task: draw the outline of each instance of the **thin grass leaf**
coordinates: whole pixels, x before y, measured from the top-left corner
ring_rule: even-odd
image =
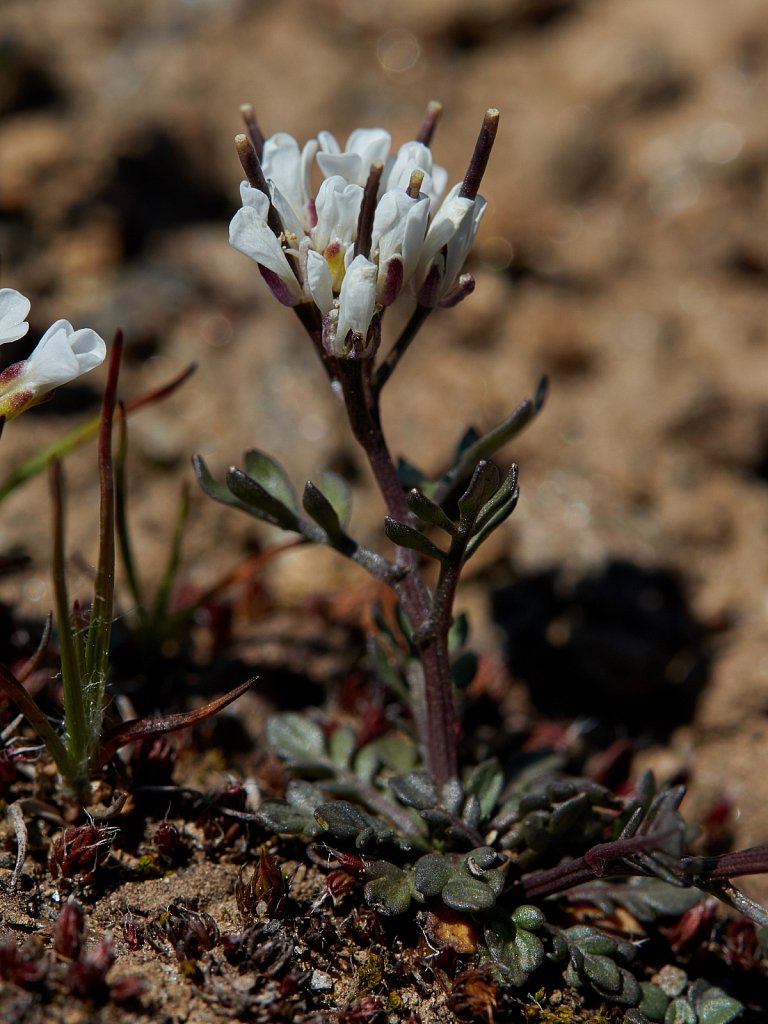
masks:
[[[7,667],[0,663],[0,687],[19,709],[45,745],[63,777],[70,779],[76,775],[76,767],[64,744],[45,715],[25,688]]]
[[[152,629],[159,632],[162,628],[167,616],[171,596],[180,565],[182,545],[189,516],[190,504],[189,488],[186,483],[182,483],[181,496],[169,556],[157,591],[151,616]]]
[[[27,481],[46,469],[55,458],[60,459],[86,441],[97,435],[101,416],[97,416],[66,434],[24,462],[14,470],[0,487],[0,502]],[[155,404],[169,396],[181,386],[196,370],[196,364],[191,364],[183,372],[161,387],[125,402],[125,414],[128,415],[146,406]]]
[[[126,462],[127,458],[127,428],[124,403],[120,403],[119,430],[118,446],[114,469],[115,485],[115,524],[118,544],[127,583],[141,628],[146,628],[147,624],[146,605],[138,574],[127,518]]]
[[[65,569],[65,549],[64,490],[63,473],[60,461],[55,458],[50,465],[50,484],[53,514],[52,578],[60,652],[68,751],[67,764],[82,764],[87,746],[86,716],[78,660],[75,650],[75,639],[70,628],[70,608]],[[69,775],[67,781],[75,781]]]

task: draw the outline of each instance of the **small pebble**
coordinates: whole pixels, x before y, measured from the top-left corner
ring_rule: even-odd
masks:
[[[333,987],[333,981],[328,973],[318,970],[312,972],[310,986],[313,991],[330,991]]]
[[[687,974],[683,969],[670,965],[665,965],[651,980],[660,987],[665,994],[671,998],[676,997],[682,994],[686,987],[688,980]]]

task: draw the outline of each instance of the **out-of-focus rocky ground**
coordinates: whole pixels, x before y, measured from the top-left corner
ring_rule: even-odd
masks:
[[[278,456],[299,483],[327,465],[354,467],[360,533],[373,540],[381,515],[321,370],[295,319],[268,295],[253,264],[228,247],[226,223],[238,204],[239,165],[232,146],[241,101],[253,102],[265,132],[287,130],[302,140],[327,127],[343,139],[354,126],[386,126],[397,145],[414,134],[427,101],[438,97],[446,106],[433,149],[454,180],[462,175],[486,106],[501,108],[501,130],[482,190],[490,202],[472,262],[478,290],[461,307],[433,315],[390,386],[384,408],[394,448],[425,468],[438,468],[468,421],[490,427],[548,374],[552,391],[542,416],[505,454],[522,467],[519,511],[470,567],[466,593],[484,650],[498,653],[505,630],[513,635],[512,672],[531,681],[549,715],[561,694],[563,710],[593,715],[612,695],[630,709],[627,729],[649,739],[641,758],[666,775],[692,770],[691,815],[722,793],[737,806],[736,839],[742,845],[768,841],[768,143],[768,25],[762,0],[703,3],[692,0],[484,0],[476,3],[361,0],[136,0],[129,4],[108,0],[5,0],[0,9],[0,279],[32,297],[32,339],[59,316],[128,338],[122,389],[128,397],[163,382],[194,360],[198,372],[170,401],[137,414],[130,424],[131,516],[145,576],[155,580],[169,541],[181,480],[191,481],[190,455],[199,450],[218,473],[253,445]],[[0,551],[30,554],[30,569],[3,581],[0,596],[34,614],[49,608],[47,485],[40,477],[13,494],[2,507]],[[269,536],[261,526],[207,501],[193,489],[193,516],[185,548],[184,578],[207,585]],[[0,480],[28,455],[96,411],[102,370],[6,428],[0,451]],[[97,495],[93,449],[68,457],[70,550],[76,589],[86,587],[94,554]],[[361,585],[357,573],[323,553],[303,552],[276,560],[267,581],[277,601],[296,604],[319,590],[334,593]]]

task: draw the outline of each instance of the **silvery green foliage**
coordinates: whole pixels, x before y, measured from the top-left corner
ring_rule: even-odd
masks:
[[[473,917],[481,927],[487,955],[507,982],[522,987],[545,962],[561,964],[565,982],[632,1010],[628,1022],[692,1020],[693,1024],[726,1024],[738,1016],[742,1004],[705,983],[683,984],[674,994],[637,978],[632,969],[638,947],[586,924],[562,929],[547,923],[541,908],[512,899],[516,874],[531,878],[548,873],[529,869],[556,860],[566,851],[614,849],[600,840],[607,833],[628,840],[626,864],[651,877],[594,879],[573,889],[573,899],[587,899],[608,916],[620,905],[644,923],[681,914],[701,898],[701,892],[682,885],[673,868],[686,828],[677,808],[682,794],[677,790],[657,792],[651,775],[644,778],[634,799],[623,802],[589,779],[563,776],[558,758],[545,758],[516,772],[505,786],[505,774],[496,760],[482,762],[440,790],[416,764],[416,748],[404,733],[387,735],[357,749],[354,730],[344,725],[328,731],[304,714],[279,714],[268,723],[269,746],[292,768],[315,780],[289,783],[285,801],[265,801],[258,814],[263,824],[271,830],[318,837],[377,856],[365,859],[365,902],[386,916],[395,916],[437,903]]]
[[[545,925],[545,916],[537,907],[521,905],[511,913],[499,911],[487,916],[484,926],[484,937],[491,957],[498,966],[506,980],[518,987],[525,985],[530,975],[544,964],[546,953],[544,944],[537,934]]]
[[[567,983],[576,988],[588,986],[600,995],[622,1005],[635,1006],[640,1001],[641,991],[637,978],[626,968],[636,956],[636,948],[632,943],[614,938],[595,928],[583,924],[555,932],[552,943],[551,960],[566,961],[564,976]]]
[[[566,899],[574,901],[587,900],[607,918],[611,917],[620,906],[642,923],[650,923],[660,918],[681,915],[701,901],[701,893],[696,889],[676,887],[658,878],[633,877],[625,880],[608,880],[598,879],[571,890],[566,895]]]
[[[462,855],[433,853],[422,856],[410,867],[402,869],[382,859],[368,866],[369,879],[365,887],[365,899],[369,904],[389,917],[405,912],[413,901],[423,904],[438,898],[451,909],[469,913],[481,912],[492,908],[503,889],[505,876],[502,868],[507,860],[490,847],[482,847]]]
[[[660,971],[654,982],[640,982],[641,994],[633,1024],[653,1022],[660,1024],[728,1024],[740,1017],[744,1010],[743,1004],[701,978],[691,983],[685,971],[676,967],[668,967]]]

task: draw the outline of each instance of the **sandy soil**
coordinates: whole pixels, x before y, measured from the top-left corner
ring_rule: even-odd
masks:
[[[694,818],[722,795],[733,801],[735,841],[747,845],[768,841],[768,336],[768,124],[768,32],[762,0],[732,0],[726,5],[685,0],[489,0],[467,3],[337,0],[116,2],[5,0],[0,13],[0,247],[2,283],[32,297],[32,338],[58,317],[128,337],[124,389],[129,396],[166,380],[194,360],[198,373],[171,401],[138,414],[131,426],[132,519],[144,575],[155,581],[168,544],[180,481],[192,479],[188,457],[199,450],[217,472],[255,445],[279,457],[299,483],[327,466],[354,468],[360,536],[375,539],[381,512],[314,357],[295,320],[269,297],[252,263],[228,248],[225,223],[237,205],[239,167],[232,145],[241,101],[253,102],[265,131],[287,130],[302,140],[327,127],[341,137],[358,125],[385,125],[398,143],[413,135],[428,99],[441,99],[446,109],[433,149],[453,180],[462,176],[485,107],[501,108],[502,126],[482,191],[490,203],[471,265],[479,287],[461,307],[433,316],[391,385],[385,409],[394,448],[425,467],[439,467],[467,422],[490,427],[548,373],[551,395],[539,420],[504,454],[521,465],[521,507],[472,568],[463,600],[476,617],[478,644],[497,660],[505,642],[512,674],[546,712],[598,721],[607,696],[626,713],[612,729],[639,737],[638,765],[692,778],[687,807]],[[49,607],[46,481],[37,478],[6,500],[0,529],[0,552],[28,553],[30,569],[2,582],[1,599],[40,615]],[[274,535],[194,493],[184,577],[204,586]],[[0,453],[0,477],[96,407],[100,379],[96,374],[6,430]],[[365,581],[324,553],[301,552],[275,561],[266,581],[277,605],[299,605],[318,590],[356,594]],[[81,450],[66,461],[72,497],[69,529],[75,588],[87,586],[94,552],[96,490],[92,451]]]

